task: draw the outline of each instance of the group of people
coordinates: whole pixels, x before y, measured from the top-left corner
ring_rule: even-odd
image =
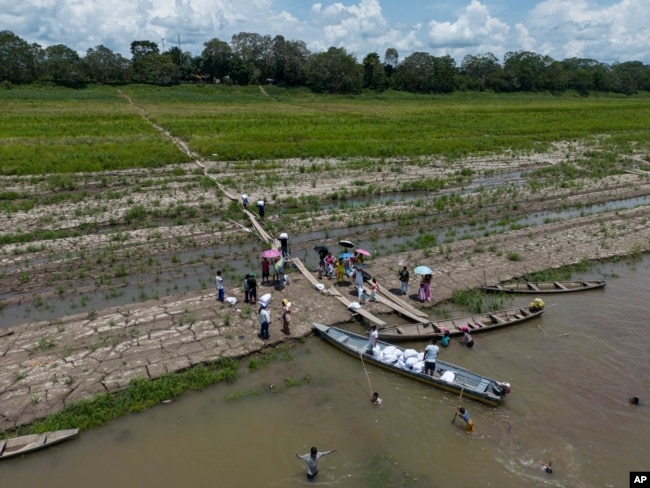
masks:
[[[260,332],[257,336],[263,340],[270,340],[270,327],[272,323],[272,319],[269,307],[269,303],[261,303],[258,312],[258,318],[260,326]],[[291,333],[290,327],[291,323],[291,313],[292,303],[287,299],[283,299],[281,303],[281,308],[282,314],[281,318],[282,322],[282,327],[281,331],[286,335],[290,335]]]
[[[427,274],[422,276],[418,292],[418,300],[421,302],[430,302],[432,298],[431,292],[432,274]],[[398,278],[400,282],[401,294],[406,296],[409,292],[409,288],[410,274],[407,266],[405,264],[398,273]]]
[[[257,206],[260,219],[264,219],[265,213],[265,202],[262,200],[258,200],[256,203]],[[242,194],[241,197],[242,203],[242,207],[243,205],[244,209],[248,209],[249,200],[249,196],[246,194]]]
[[[272,260],[268,258],[262,258],[261,266],[262,270],[262,284],[267,283],[271,281],[279,285],[282,290],[288,282],[288,277],[285,271],[285,266],[283,261],[278,267],[278,263],[282,258],[279,257]]]

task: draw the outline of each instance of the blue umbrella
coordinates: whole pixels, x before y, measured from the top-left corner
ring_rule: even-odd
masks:
[[[433,272],[429,267],[425,266],[417,266],[414,270],[415,273],[421,275],[426,275],[433,274]]]
[[[341,254],[340,254],[339,258],[346,259],[346,258],[350,258],[354,256],[354,254],[350,253],[343,253]]]

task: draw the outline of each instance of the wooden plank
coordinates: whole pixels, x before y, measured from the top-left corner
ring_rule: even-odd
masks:
[[[568,288],[560,283],[558,282],[554,282],[554,285],[559,289],[563,290],[567,290]]]
[[[315,286],[320,283],[319,282],[300,260],[299,258],[290,258],[290,262],[294,263],[299,271]]]
[[[413,315],[420,317],[421,318],[428,319],[428,315],[420,310],[414,307],[397,296],[387,291],[382,288],[379,289],[379,294],[389,300],[396,304],[403,309],[409,311]]]
[[[349,310],[353,313],[356,313],[360,315],[379,326],[383,326],[387,325],[386,322],[380,319],[361,307],[360,309]],[[351,302],[346,298],[342,295],[333,286],[330,290],[330,294],[335,297],[344,304],[347,308]]]

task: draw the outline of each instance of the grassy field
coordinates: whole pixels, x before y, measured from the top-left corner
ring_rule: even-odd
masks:
[[[209,158],[234,161],[255,159],[337,157],[379,157],[438,155],[453,158],[482,153],[497,153],[505,150],[524,151],[544,151],[550,142],[608,136],[606,144],[617,150],[627,151],[632,144],[647,146],[650,140],[650,96],[597,96],[586,98],[568,95],[458,93],[446,96],[422,96],[393,92],[344,97],[313,94],[305,90],[288,90],[272,86],[265,87],[267,95],[257,87],[186,86],[166,88],[133,85],[120,88],[158,124],[190,143],[192,149]],[[4,174],[36,174],[48,172],[93,171],[131,167],[158,167],[165,164],[187,161],[187,157],[142,118],[137,110],[113,87],[94,87],[82,90],[29,87],[0,91],[3,109],[0,118],[0,172]]]

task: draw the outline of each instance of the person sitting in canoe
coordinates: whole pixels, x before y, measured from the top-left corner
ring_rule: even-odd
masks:
[[[461,327],[461,329],[463,333],[463,337],[460,339],[460,343],[467,346],[467,347],[472,348],[474,344],[473,340],[469,332],[469,328],[466,326]]]

